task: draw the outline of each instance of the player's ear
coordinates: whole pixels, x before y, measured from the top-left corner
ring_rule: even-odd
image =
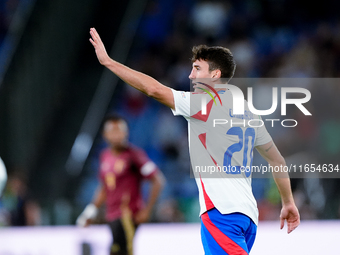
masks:
[[[212,78],[221,78],[221,71],[218,69],[214,70],[212,72]]]

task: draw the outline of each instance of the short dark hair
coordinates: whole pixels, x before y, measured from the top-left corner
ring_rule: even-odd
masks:
[[[231,51],[227,48],[219,46],[214,46],[210,47],[206,45],[193,46],[192,51],[193,55],[191,61],[194,62],[197,60],[203,60],[208,62],[209,66],[209,71],[217,70],[221,70],[221,78],[226,78],[231,79],[233,76],[236,68],[236,64],[232,55]]]
[[[128,123],[126,119],[120,115],[115,113],[110,113],[112,114],[107,114],[104,118],[103,122],[102,123],[102,130],[104,126],[107,122],[116,122],[121,121],[125,122],[128,127]]]

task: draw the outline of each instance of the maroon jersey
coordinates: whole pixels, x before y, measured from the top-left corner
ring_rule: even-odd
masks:
[[[103,151],[100,156],[100,179],[106,191],[106,221],[112,221],[121,217],[121,208],[128,205],[128,206],[133,215],[143,207],[143,203],[140,188],[142,180],[151,176],[158,171],[157,166],[151,161],[143,150],[130,144],[127,148],[118,155],[114,155],[110,149],[108,148]]]

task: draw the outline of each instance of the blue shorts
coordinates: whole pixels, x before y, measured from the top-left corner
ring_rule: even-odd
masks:
[[[201,215],[201,235],[203,247],[206,255],[244,255],[249,254],[255,240],[257,228],[256,224],[247,216],[241,213],[221,214],[215,207]]]

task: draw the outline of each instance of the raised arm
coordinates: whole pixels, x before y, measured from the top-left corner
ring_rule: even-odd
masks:
[[[165,105],[173,109],[174,109],[174,101],[173,94],[170,88],[162,84],[153,78],[147,75],[132,69],[110,58],[107,53],[104,45],[98,33],[94,28],[90,29],[91,38],[89,39],[95,49],[95,52],[100,63],[106,67],[115,74],[119,77],[125,82],[131,86],[142,92],[148,96],[153,98]]]
[[[282,204],[282,208],[280,216],[280,226],[282,230],[285,221],[287,221],[288,233],[292,232],[300,223],[300,217],[299,212],[295,204],[292,193],[291,188],[290,181],[288,173],[282,171],[278,172],[273,171],[273,177],[278,189],[281,196]],[[286,165],[285,161],[278,150],[273,141],[266,144],[256,147],[256,148],[262,156],[273,168],[276,166],[281,170]]]

